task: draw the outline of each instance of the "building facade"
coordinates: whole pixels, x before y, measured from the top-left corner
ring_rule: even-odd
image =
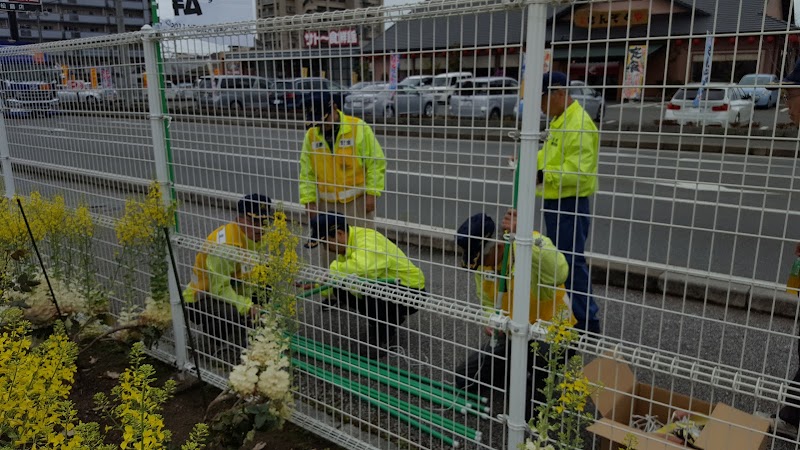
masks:
[[[24,43],[36,43],[78,38],[93,37],[117,33],[121,24],[126,32],[140,30],[143,25],[150,23],[150,8],[148,0],[43,0],[41,11],[27,12],[18,12],[19,40]],[[0,12],[0,42],[9,42],[11,36],[7,14]],[[117,12],[117,1],[122,1],[123,18],[118,25]]]
[[[717,8],[721,3],[716,0],[619,0],[608,2],[593,2],[549,9],[546,46],[552,53],[552,68],[568,73],[573,80],[582,80],[603,90],[606,99],[620,100],[628,53],[632,51],[643,53],[643,84],[653,86],[643,92],[644,97],[661,97],[672,87],[700,80],[708,30],[714,30],[711,81],[736,82],[747,73],[781,74],[783,61],[795,62],[800,44],[800,39],[788,21],[788,0],[736,0],[737,8]],[[399,77],[462,70],[472,71],[476,76],[492,75],[501,71],[507,76],[520,77],[520,56],[525,50],[525,20],[521,10],[455,18],[435,18],[402,22],[390,28],[364,49],[375,80],[388,79],[390,56],[395,53],[400,55]]]
[[[335,11],[382,6],[384,0],[256,0],[258,19]],[[264,33],[259,36],[259,47],[268,50],[288,50],[313,47],[316,45],[308,45],[309,41],[305,29],[291,32]],[[381,30],[371,26],[361,26],[357,31],[358,40],[362,43],[371,41]]]

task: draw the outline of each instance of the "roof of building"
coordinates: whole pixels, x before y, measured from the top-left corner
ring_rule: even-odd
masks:
[[[791,27],[785,20],[763,15],[763,0],[737,0],[733,5],[717,0],[672,0],[673,7],[686,8],[689,12],[651,16],[650,24],[628,27],[596,28],[591,29],[574,26],[571,21],[558,21],[562,16],[572,14],[572,7],[548,8],[547,41],[552,43],[595,39],[702,36],[710,32],[717,35],[732,33],[748,34],[775,31],[786,31]],[[524,41],[525,14],[521,8],[487,14],[475,14],[404,21],[395,24],[364,48],[365,52],[375,53],[403,51],[440,50],[465,47],[497,46],[518,45]],[[557,23],[553,31],[553,18]]]

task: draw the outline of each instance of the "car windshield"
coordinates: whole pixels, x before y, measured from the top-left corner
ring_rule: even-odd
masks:
[[[399,85],[414,87],[419,86],[421,83],[422,79],[418,78],[413,79],[409,78],[406,78],[406,79],[399,83]]]
[[[276,88],[280,90],[288,90],[292,88],[292,81],[277,81],[276,84]]]
[[[471,96],[488,95],[488,87],[489,83],[485,81],[480,81],[478,82],[464,82],[459,85],[456,90],[456,95],[467,96]]]
[[[761,86],[765,85],[770,84],[773,80],[772,76],[766,75],[746,75],[740,80],[739,84],[745,86]]]
[[[699,88],[689,88],[687,89],[681,89],[677,91],[672,100],[689,101],[693,100],[697,97]],[[725,97],[725,89],[705,89],[703,95],[703,100],[716,101],[723,100]]]
[[[433,86],[436,87],[443,87],[448,85],[451,78],[447,77],[435,77],[433,81]]]
[[[211,89],[214,87],[213,80],[210,78],[203,78],[198,81],[198,88],[205,89]]]
[[[370,82],[358,82],[350,87],[350,90],[355,91],[364,89],[371,86],[375,84],[376,83]]]

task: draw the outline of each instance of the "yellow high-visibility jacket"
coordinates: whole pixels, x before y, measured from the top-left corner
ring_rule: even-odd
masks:
[[[183,292],[183,300],[190,303],[196,301],[196,292],[203,292],[223,300],[235,306],[241,314],[247,314],[252,305],[252,294],[257,287],[246,282],[250,268],[237,261],[233,257],[227,258],[204,252],[199,252],[196,256],[195,264],[193,269],[194,279]],[[265,246],[265,242],[255,242],[249,239],[237,223],[231,222],[216,229],[206,238],[209,243],[223,244],[242,249],[254,251],[262,251]]]
[[[595,123],[576,100],[562,114],[554,119],[550,125],[549,137],[538,154],[538,170],[544,170],[544,182],[537,187],[536,194],[545,199],[552,199],[590,196],[596,192],[598,183],[597,174],[599,147],[599,135]]]
[[[330,270],[331,274],[352,275],[367,279],[395,279],[400,285],[414,289],[425,289],[425,278],[423,272],[413,264],[403,252],[397,246],[384,236],[375,230],[350,226],[348,232],[347,252],[343,255],[339,255],[336,260],[331,263]]]
[[[551,322],[556,318],[567,319],[572,326],[577,322],[571,311],[571,306],[563,284],[566,280],[569,271],[569,267],[565,257],[556,247],[549,238],[534,231],[533,257],[531,266],[530,303],[529,323],[533,324],[539,319]],[[492,268],[483,265],[475,275],[476,290],[483,306],[487,313],[494,313],[496,309],[495,303],[499,292],[500,279]],[[500,307],[502,311],[508,312],[513,317],[514,272],[517,268],[512,266],[510,271],[511,277],[508,284],[507,292],[503,293]]]
[[[300,158],[299,191],[301,204],[307,204],[321,200],[348,203],[365,194],[380,196],[385,186],[385,177],[386,163],[384,153],[371,128],[363,120],[340,113],[341,124],[334,142],[334,148],[330,149],[322,131],[317,127],[310,128],[306,133]]]

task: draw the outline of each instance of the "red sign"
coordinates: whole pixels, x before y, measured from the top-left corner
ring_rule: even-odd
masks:
[[[328,46],[358,46],[359,44],[358,35],[355,29],[344,29],[342,30],[331,30],[326,33],[322,32],[308,31],[304,33],[304,45],[307,47],[320,47],[324,42]]]

